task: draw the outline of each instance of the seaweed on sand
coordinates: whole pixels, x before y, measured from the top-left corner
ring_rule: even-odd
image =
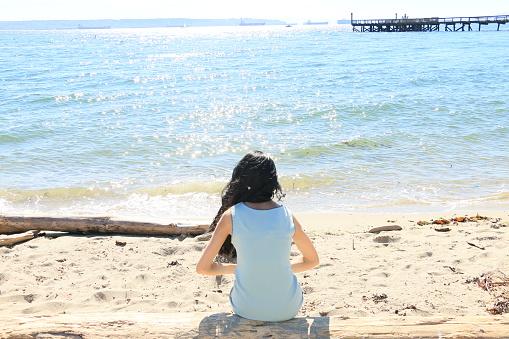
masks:
[[[494,304],[492,308],[488,308],[487,311],[494,315],[506,313],[509,313],[509,278],[502,272],[498,270],[493,270],[482,275],[479,280],[478,285],[489,292],[494,299]]]

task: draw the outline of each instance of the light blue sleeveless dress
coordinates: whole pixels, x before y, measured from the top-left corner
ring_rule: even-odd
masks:
[[[303,304],[303,292],[296,277],[290,268],[290,257],[292,238],[295,232],[292,215],[286,207],[282,206],[268,210],[257,210],[249,207],[243,203],[239,203],[231,209],[233,222],[232,235],[232,240],[237,252],[237,266],[235,272],[235,282],[230,294],[230,301],[234,311],[238,315],[250,319],[264,321],[283,321],[295,317]]]

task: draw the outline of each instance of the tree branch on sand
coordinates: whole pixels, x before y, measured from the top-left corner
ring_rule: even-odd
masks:
[[[209,225],[201,224],[162,223],[116,219],[112,217],[60,217],[38,216],[0,216],[0,234],[11,234],[32,231],[32,230],[65,232],[83,234],[107,233],[114,234],[153,235],[160,236],[183,235],[197,235],[205,233]]]

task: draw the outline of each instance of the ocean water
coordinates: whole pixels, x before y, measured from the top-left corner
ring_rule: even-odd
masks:
[[[273,154],[286,195],[284,201],[293,211],[308,212],[415,212],[470,208],[507,208],[509,200],[509,30],[484,29],[480,32],[352,33],[349,25],[311,27],[299,26],[234,27],[47,31],[2,31],[0,35],[0,213],[103,214],[144,217],[212,217],[220,206],[220,193],[237,161],[248,151],[258,149]]]

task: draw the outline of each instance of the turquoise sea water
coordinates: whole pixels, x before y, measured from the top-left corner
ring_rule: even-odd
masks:
[[[419,211],[464,208],[506,208],[509,201],[509,31],[398,33],[352,33],[348,25],[320,27],[239,27],[46,31],[0,31],[0,213],[108,214],[155,217],[212,217],[220,205],[219,194],[237,161],[249,150],[259,149],[273,154],[287,195],[284,202],[296,211]]]

